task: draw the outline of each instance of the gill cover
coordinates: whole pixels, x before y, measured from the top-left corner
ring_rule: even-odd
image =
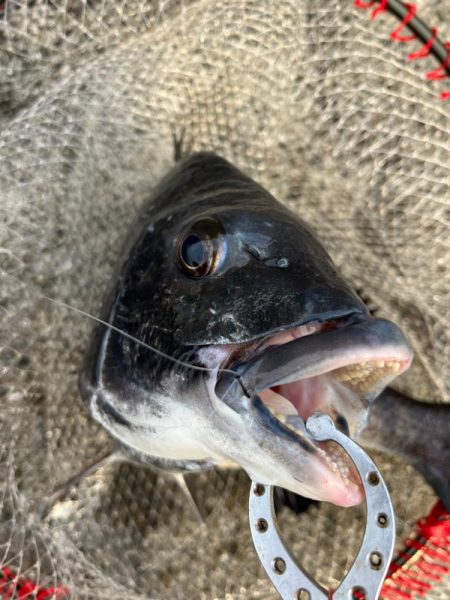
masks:
[[[306,224],[286,209],[261,187],[225,160],[213,154],[200,153],[180,162],[161,182],[137,219],[128,243],[115,294],[115,300],[109,317],[112,323],[119,317],[121,327],[146,342],[153,325],[161,330],[169,329],[175,344],[186,346],[233,343],[251,340],[285,328],[306,323],[366,312],[364,305],[338,274],[328,254]],[[203,260],[215,260],[214,269],[208,264],[204,265],[204,273],[192,273],[180,263],[180,251],[190,265]],[[208,220],[213,231],[209,249],[195,244],[197,238],[208,237]],[[211,258],[211,251],[217,255]]]

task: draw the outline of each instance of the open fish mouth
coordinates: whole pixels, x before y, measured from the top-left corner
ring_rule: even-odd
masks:
[[[296,442],[308,457],[302,464],[302,481],[311,497],[328,500],[343,506],[355,505],[363,499],[363,490],[352,460],[335,442],[315,442],[306,430],[305,423],[309,416],[319,411],[330,415],[338,428],[354,437],[365,427],[369,405],[391,381],[408,368],[412,359],[411,350],[400,329],[390,321],[358,315],[354,317],[311,323],[294,327],[246,344],[228,345],[229,353],[224,365],[235,372],[238,379],[227,373],[217,381],[216,392],[219,398],[247,418],[264,426],[274,445],[277,438]],[[284,467],[290,470],[295,479],[295,465],[286,463]],[[268,439],[267,447],[270,452],[271,447]]]

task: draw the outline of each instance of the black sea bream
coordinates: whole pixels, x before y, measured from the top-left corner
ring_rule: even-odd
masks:
[[[373,403],[391,381],[409,367],[413,355],[400,329],[388,320],[372,318],[361,300],[340,276],[326,251],[307,225],[262,188],[221,157],[202,152],[179,162],[157,187],[134,224],[104,317],[111,326],[98,325],[81,382],[82,395],[94,418],[102,424],[133,459],[175,470],[199,469],[234,461],[260,482],[274,484],[300,494],[348,507],[362,501],[361,486],[349,460],[333,443],[315,443],[308,434],[303,423],[316,410],[330,414],[338,426],[355,438],[364,428]],[[384,423],[378,417],[370,422],[370,439],[376,447],[383,438],[376,433]],[[380,445],[408,455],[395,441],[391,421],[386,429],[392,432]],[[384,399],[384,422],[389,421],[389,405],[399,403],[391,391]],[[442,485],[444,464],[435,475],[434,483]]]

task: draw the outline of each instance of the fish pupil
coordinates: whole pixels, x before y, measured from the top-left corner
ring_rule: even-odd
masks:
[[[204,246],[202,241],[198,236],[194,234],[189,234],[186,238],[183,243],[181,249],[181,257],[187,266],[193,268],[197,268],[201,266],[205,261],[205,255]]]

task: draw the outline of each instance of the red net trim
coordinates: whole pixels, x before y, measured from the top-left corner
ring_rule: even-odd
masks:
[[[410,600],[415,597],[423,597],[437,583],[441,581],[443,577],[450,573],[450,515],[445,509],[442,502],[438,502],[428,516],[418,521],[415,536],[405,542],[403,550],[391,563],[380,597],[386,600]]]
[[[436,583],[440,582],[444,576],[450,573],[450,515],[445,509],[442,502],[438,502],[427,517],[420,519],[417,523],[415,535],[406,541],[403,549],[392,562],[382,588],[380,597],[384,600],[412,600],[415,596],[423,597],[432,587]],[[38,600],[63,600],[69,597],[70,591],[66,586],[48,587],[41,587],[26,578],[17,576],[10,567],[0,567],[0,598],[4,600],[22,600],[26,598]],[[365,595],[356,591],[353,595],[354,600],[365,600]]]
[[[416,5],[409,3],[404,3],[407,12],[399,25],[390,34],[391,39],[400,43],[404,43],[416,41],[420,41],[415,34],[405,35],[402,32],[414,18],[417,14],[418,10]],[[373,20],[380,14],[389,10],[389,0],[354,0],[354,4],[357,8],[364,9],[368,9],[372,8],[370,16]],[[448,51],[447,57],[438,68],[425,74],[426,79],[431,80],[439,80],[449,78],[450,56],[450,41],[444,44]],[[431,28],[432,34],[420,50],[409,54],[407,58],[410,61],[419,59],[428,56],[438,35],[438,30],[435,28]],[[450,99],[450,90],[439,93],[440,100],[445,100]]]
[[[40,587],[35,583],[23,577],[18,577],[11,568],[5,566],[0,568],[0,598],[3,600],[21,600],[25,599],[32,600],[62,600],[69,597],[69,589],[63,586],[51,587]]]
[[[418,597],[422,597],[437,583],[441,581],[444,576],[450,573],[450,515],[445,509],[441,501],[439,501],[428,516],[418,521],[415,534],[405,542],[403,549],[391,563],[379,597],[384,600],[411,600]],[[356,590],[353,594],[353,600],[366,600],[365,594]]]

